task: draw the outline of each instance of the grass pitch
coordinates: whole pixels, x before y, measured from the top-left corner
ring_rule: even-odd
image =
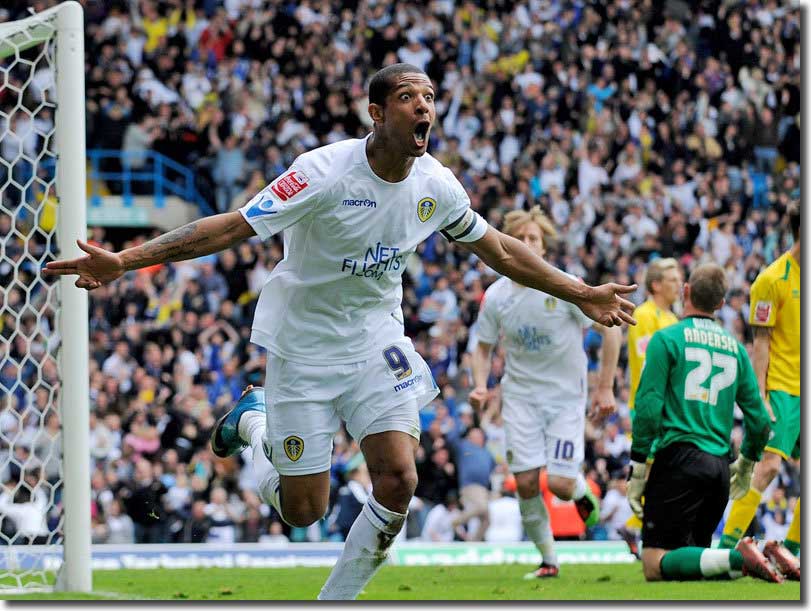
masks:
[[[628,564],[563,564],[559,578],[525,581],[521,577],[534,567],[526,565],[423,567],[386,566],[375,577],[359,598],[367,600],[552,600],[556,601],[647,600],[781,600],[800,601],[800,582],[771,584],[748,577],[733,581],[714,581],[645,583],[640,563]],[[64,593],[13,595],[0,595],[7,600],[77,600],[81,599],[158,600],[314,600],[329,572],[327,568],[254,569],[199,569],[94,571],[94,595]]]

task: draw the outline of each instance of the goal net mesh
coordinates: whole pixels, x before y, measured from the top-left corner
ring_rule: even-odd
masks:
[[[60,306],[59,283],[45,278],[41,272],[45,262],[58,254],[56,239],[56,208],[59,195],[56,182],[57,147],[54,126],[57,102],[56,87],[56,13],[33,17],[0,25],[0,479],[0,592],[43,590],[52,589],[62,563],[63,517],[62,506],[63,486],[58,315]]]

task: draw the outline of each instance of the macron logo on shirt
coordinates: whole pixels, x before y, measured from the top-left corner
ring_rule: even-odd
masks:
[[[377,208],[377,202],[373,200],[365,199],[344,199],[342,202],[342,206],[373,208]]]

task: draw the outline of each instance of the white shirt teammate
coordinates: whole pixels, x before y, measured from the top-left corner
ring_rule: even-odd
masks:
[[[438,393],[428,368],[403,333],[400,282],[406,256],[434,230],[461,243],[491,267],[521,283],[576,303],[587,315],[610,326],[632,321],[633,304],[622,297],[636,288],[610,284],[589,288],[553,268],[519,242],[491,228],[471,209],[463,189],[447,169],[426,154],[430,130],[436,118],[433,85],[424,72],[409,64],[395,64],[378,71],[369,82],[369,111],[375,127],[367,139],[337,143],[300,156],[282,176],[240,210],[195,221],[136,247],[113,253],[77,240],[84,257],[48,263],[46,272],[55,275],[78,274],[77,287],[92,290],[132,270],[156,264],[194,258],[220,251],[258,234],[263,240],[283,230],[286,259],[276,267],[260,297],[251,338],[270,350],[265,387],[248,392],[216,424],[211,449],[219,456],[235,455],[247,445],[252,448],[260,495],[291,525],[306,526],[320,519],[328,508],[330,442],[342,419],[360,444],[372,476],[373,491],[349,533],[342,554],[318,597],[324,599],[354,599],[385,559],[389,546],[404,524],[407,508],[417,482],[414,454],[419,434],[418,409]]]
[[[583,330],[595,323],[576,306],[546,293],[526,287],[504,276],[487,289],[476,325],[477,342],[472,361],[475,387],[470,396],[470,403],[479,410],[486,402],[491,350],[500,337],[506,352],[505,372],[501,382],[503,415],[507,445],[507,463],[516,477],[522,521],[525,530],[542,555],[540,567],[525,578],[557,577],[559,570],[548,513],[539,490],[540,469],[546,467],[550,491],[562,500],[574,500],[580,515],[589,527],[599,520],[599,503],[580,471],[584,455],[584,433],[588,388],[586,355],[583,349]],[[504,232],[520,240],[540,256],[545,255],[545,244],[558,235],[551,223],[536,206],[530,212],[512,211],[505,216]],[[598,388],[593,403],[602,417],[614,410],[613,382],[621,341],[621,329],[594,325],[603,338]]]

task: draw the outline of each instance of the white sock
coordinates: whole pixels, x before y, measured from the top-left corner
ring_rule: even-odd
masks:
[[[248,442],[253,446],[254,433],[258,430],[260,435],[264,435],[267,425],[267,415],[258,411],[245,411],[239,419],[237,430],[240,438],[244,441]]]
[[[558,563],[554,546],[554,539],[547,509],[541,495],[528,499],[519,498],[519,506],[524,530],[541,554],[543,563],[557,566]]]
[[[242,415],[238,423],[238,431],[241,438],[249,442],[252,449],[253,467],[257,482],[259,495],[262,500],[274,507],[284,521],[280,497],[280,476],[265,453],[264,446],[264,436],[267,426],[266,415],[256,411],[248,411]]]
[[[319,600],[354,600],[386,559],[388,555],[388,550],[395,537],[403,527],[407,515],[391,511],[381,505],[370,495],[352,526],[346,539],[343,551],[318,597]]]
[[[701,553],[700,560],[700,567],[702,575],[709,578],[721,575],[728,575],[731,579],[736,579],[742,577],[742,572],[733,570],[730,565],[730,552],[733,550],[725,549],[706,549]]]
[[[573,493],[572,500],[578,500],[585,496],[588,491],[588,485],[582,473],[578,473],[578,474],[575,480],[575,487]]]

